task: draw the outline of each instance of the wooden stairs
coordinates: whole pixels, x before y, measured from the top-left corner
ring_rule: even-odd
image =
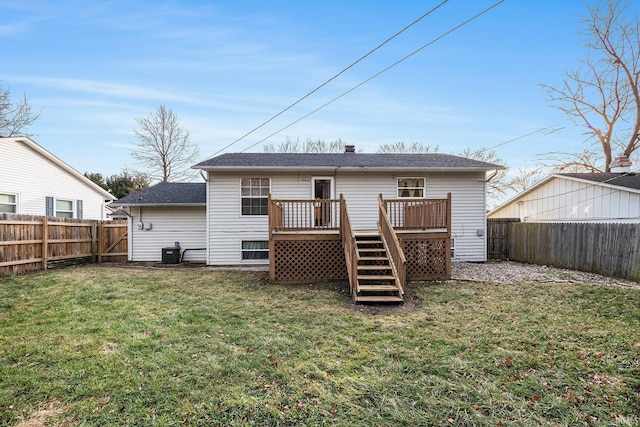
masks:
[[[357,302],[403,302],[403,292],[380,234],[377,231],[355,232],[356,246],[358,254],[358,258],[356,288],[355,298]]]

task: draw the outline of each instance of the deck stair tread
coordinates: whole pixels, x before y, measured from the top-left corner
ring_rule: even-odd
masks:
[[[386,265],[358,265],[357,268],[359,270],[390,270],[392,266]]]
[[[387,261],[389,260],[388,257],[384,256],[361,256],[360,259],[362,261]]]
[[[394,285],[359,285],[358,287],[358,291],[360,292],[371,291],[381,292],[385,291],[386,292],[390,292],[397,291],[397,287]]]
[[[384,280],[395,280],[395,276],[391,275],[362,275],[360,274],[357,276],[358,280],[370,281],[379,280],[377,281]]]
[[[379,232],[376,230],[372,230],[366,231],[363,230],[359,231],[355,231],[354,234],[357,237],[378,237],[379,239]]]
[[[363,296],[358,296],[357,298],[357,302],[403,302],[403,298],[400,296],[387,296],[369,295],[365,295]]]

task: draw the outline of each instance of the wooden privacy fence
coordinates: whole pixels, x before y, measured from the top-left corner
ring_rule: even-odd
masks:
[[[487,220],[487,255],[488,259],[495,259],[504,260],[509,259],[508,248],[509,234],[509,224],[521,221],[517,218],[491,218]]]
[[[11,214],[1,213],[0,218],[0,276],[8,274],[47,269],[52,262],[76,260],[83,258],[89,259],[93,262],[122,262],[127,260],[127,221],[105,221],[72,219]]]
[[[640,281],[640,224],[580,223],[509,223],[508,252],[509,258],[516,261],[578,270],[600,274],[607,276]]]

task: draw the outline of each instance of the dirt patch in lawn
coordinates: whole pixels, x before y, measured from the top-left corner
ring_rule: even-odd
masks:
[[[19,423],[14,427],[43,427],[53,425],[72,425],[67,422],[60,423],[58,419],[64,412],[66,408],[61,405],[61,402],[56,401],[48,404],[43,408],[37,410],[29,416],[26,420]]]

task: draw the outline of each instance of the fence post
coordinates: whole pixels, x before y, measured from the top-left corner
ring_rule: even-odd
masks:
[[[42,256],[43,270],[47,270],[48,247],[48,217],[44,216],[42,223]]]
[[[100,241],[100,237],[102,233],[102,227],[100,221],[93,221],[91,230],[92,238],[92,263],[96,263],[96,256],[97,258],[97,262],[101,263],[102,246]]]

